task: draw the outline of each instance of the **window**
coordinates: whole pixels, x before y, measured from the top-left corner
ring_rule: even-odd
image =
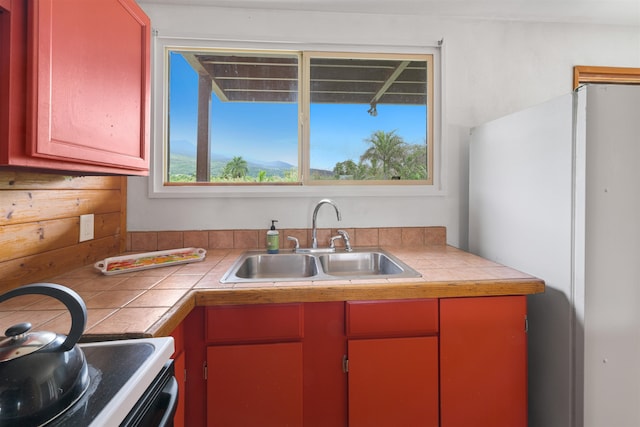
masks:
[[[434,183],[434,54],[325,52],[313,51],[261,50],[166,47],[165,52],[167,83],[165,100],[163,186],[218,186],[384,185],[429,185]]]
[[[299,98],[298,82],[300,78],[299,53],[244,52],[238,51],[194,51],[169,51],[168,182],[253,183],[298,183],[298,136]]]
[[[428,150],[431,146],[428,136],[429,111],[428,102],[430,98],[428,88],[432,73],[432,60],[426,55],[409,56],[320,53],[312,52],[305,56],[305,69],[309,71],[308,107],[309,127],[309,167],[307,183],[327,183],[346,180],[350,183],[357,182],[412,181],[425,183],[429,181],[430,173]]]

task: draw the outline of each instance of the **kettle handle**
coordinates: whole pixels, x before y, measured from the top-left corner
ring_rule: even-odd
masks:
[[[4,301],[17,296],[31,294],[40,294],[52,297],[58,300],[64,304],[68,310],[71,316],[71,326],[70,330],[61,346],[66,351],[72,349],[78,341],[84,332],[87,321],[87,312],[85,303],[82,299],[76,292],[69,288],[61,285],[50,283],[36,283],[19,287],[0,295],[0,302]]]

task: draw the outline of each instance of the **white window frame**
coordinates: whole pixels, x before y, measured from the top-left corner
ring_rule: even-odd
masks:
[[[443,41],[431,43],[425,46],[359,45],[350,44],[340,45],[324,45],[289,43],[180,38],[157,36],[153,39],[152,102],[152,130],[151,162],[148,197],[153,198],[205,198],[224,197],[237,198],[286,197],[369,197],[373,196],[396,197],[441,196],[446,194],[445,175],[443,166],[445,161],[443,142],[444,104],[444,45]],[[336,52],[423,54],[433,54],[434,85],[433,89],[433,183],[429,185],[317,185],[300,185],[272,186],[266,185],[244,186],[188,185],[165,185],[165,176],[167,157],[164,149],[166,145],[168,80],[168,50],[207,48],[211,47],[230,49],[285,50]]]

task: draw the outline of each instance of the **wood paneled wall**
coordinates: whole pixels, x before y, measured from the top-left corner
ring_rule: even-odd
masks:
[[[0,292],[25,284],[48,278],[120,253],[126,249],[126,177],[102,176],[73,177],[60,175],[17,172],[0,170]],[[94,213],[94,239],[79,243],[79,215]]]

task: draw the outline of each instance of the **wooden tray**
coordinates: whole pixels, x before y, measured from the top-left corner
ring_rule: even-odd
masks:
[[[94,264],[94,267],[105,275],[111,275],[136,271],[173,265],[190,263],[204,260],[206,254],[206,250],[201,248],[183,248],[178,249],[150,252],[121,256],[107,258]]]

